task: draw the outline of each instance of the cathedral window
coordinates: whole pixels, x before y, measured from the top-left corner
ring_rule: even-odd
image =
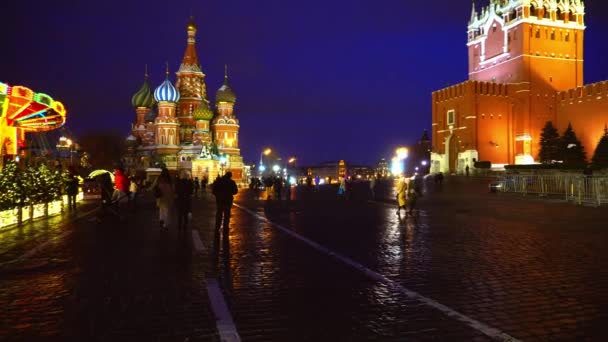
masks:
[[[537,29],[536,31],[535,38],[540,38],[540,29]]]
[[[568,42],[569,42],[570,38],[570,36],[569,32],[566,32],[565,37],[565,41]]]
[[[555,31],[552,30],[550,36],[551,40],[555,40]]]

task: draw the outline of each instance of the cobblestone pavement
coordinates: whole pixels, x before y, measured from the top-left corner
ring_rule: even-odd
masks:
[[[60,224],[60,231],[73,230],[72,234],[53,243],[31,259],[0,268],[0,305],[8,314],[0,319],[0,336],[7,340],[46,340],[44,336],[61,337],[65,340],[110,341],[133,340],[150,341],[219,340],[205,289],[205,279],[218,277],[242,341],[408,341],[431,340],[485,341],[491,338],[446,312],[452,310],[520,340],[600,341],[608,337],[602,324],[608,321],[608,234],[605,209],[488,193],[484,180],[447,177],[442,189],[429,189],[419,203],[419,217],[398,217],[391,203],[369,201],[366,185],[356,188],[351,200],[336,201],[334,189],[327,187],[318,192],[295,192],[293,202],[256,200],[249,191],[241,191],[236,202],[245,209],[234,208],[230,234],[230,253],[212,254],[214,201],[209,193],[194,201],[192,228],[200,232],[205,249],[203,255],[192,255],[192,241],[172,231],[167,235],[159,234],[155,212],[147,205],[123,222],[107,219],[102,225],[83,220]],[[0,240],[0,263],[7,260],[46,235],[39,233],[36,239]],[[282,231],[277,224],[327,248],[333,257]],[[412,297],[413,292],[441,304],[442,310]],[[334,255],[342,256],[366,269],[353,268]]]
[[[70,222],[66,217],[62,223],[54,219],[35,222],[33,227],[26,226],[24,230],[47,229],[46,235],[51,243],[31,258],[15,263],[6,263],[12,257],[45,240],[44,232],[33,233],[22,239],[3,240],[1,244],[4,266],[0,271],[0,340],[7,341],[219,341],[207,297],[203,272],[202,257],[193,257],[189,234],[179,234],[174,230],[161,234],[151,201],[146,201],[135,215],[129,214],[122,220],[110,215],[97,222],[94,215]],[[71,232],[58,239],[57,232]]]
[[[401,284],[406,287],[470,317],[523,340],[601,340],[607,336],[603,324],[608,321],[608,250],[607,214],[604,208],[578,207],[568,203],[551,203],[531,197],[525,198],[487,193],[487,182],[461,178],[450,178],[441,189],[430,189],[419,203],[421,211],[419,218],[399,218],[393,205],[363,201],[336,201],[334,193],[329,196],[321,191],[317,196],[324,199],[313,201],[315,195],[305,194],[310,200],[287,202],[270,201],[266,202],[243,201],[245,205],[264,212],[266,217]],[[386,291],[387,299],[394,299],[394,292]]]

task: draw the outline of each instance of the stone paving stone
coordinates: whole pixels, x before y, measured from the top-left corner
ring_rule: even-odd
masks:
[[[230,236],[230,258],[224,263],[220,255],[220,268],[217,274],[225,291],[239,333],[244,341],[366,341],[370,340],[403,341],[405,336],[412,341],[436,340],[445,337],[462,340],[480,337],[478,332],[442,314],[391,290],[356,271],[316,251],[241,210],[234,208]],[[195,209],[195,214],[209,218],[209,223],[200,227],[204,241],[212,241],[212,215],[215,204],[210,200]]]
[[[214,318],[207,298],[202,259],[193,257],[189,235],[178,234],[174,228],[167,233],[160,233],[152,201],[143,202],[136,215],[130,215],[122,221],[108,217],[100,224],[84,220],[69,223],[60,229],[74,229],[73,233],[65,241],[58,241],[35,257],[50,261],[37,268],[19,268],[18,264],[3,270],[0,280],[0,306],[9,313],[0,320],[0,340],[21,341],[63,340],[86,341],[185,341],[218,341]]]
[[[605,227],[608,215],[604,208],[577,207],[569,203],[551,203],[531,197],[526,198],[488,193],[486,184],[472,179],[448,178],[442,191],[430,192],[418,203],[423,212],[419,218],[399,220],[393,208],[364,201],[336,201],[332,199],[305,200],[288,203],[247,201],[247,206],[257,206],[267,217],[400,283],[407,287],[463,313],[518,337],[532,336],[547,340],[552,334],[547,324],[557,323],[562,335],[567,337],[579,333],[599,340],[608,336],[602,329],[608,311],[608,270],[605,266],[608,259],[608,231]],[[582,318],[588,325],[577,324]],[[525,327],[528,321],[537,325]]]

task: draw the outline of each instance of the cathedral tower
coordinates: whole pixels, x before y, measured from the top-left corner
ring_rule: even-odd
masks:
[[[158,115],[155,120],[155,139],[156,151],[160,154],[176,154],[180,149],[179,144],[180,144],[178,132],[179,122],[176,117],[176,105],[180,98],[180,94],[169,79],[169,73],[167,69],[166,80],[154,90],[154,97],[158,104]]]
[[[177,116],[180,123],[180,140],[184,143],[192,143],[193,135],[195,128],[195,121],[192,114],[203,102],[207,102],[206,97],[205,75],[200,66],[195,46],[195,39],[197,28],[191,16],[187,29],[187,45],[182,62],[177,73],[176,87],[180,94],[180,98],[177,108]]]
[[[144,137],[146,131],[145,124],[146,120],[146,116],[151,112],[151,109],[155,102],[149,83],[148,79],[147,66],[146,69],[144,81],[143,84],[136,94],[133,95],[132,100],[132,105],[136,111],[136,122],[132,126],[132,135],[141,141]]]
[[[227,67],[226,65],[224,83],[218,90],[216,94],[216,100],[217,114],[213,121],[214,140],[219,149],[220,153],[223,153],[233,155],[240,155],[238,140],[239,123],[234,114],[234,107],[236,100],[236,95],[228,83],[228,76]]]

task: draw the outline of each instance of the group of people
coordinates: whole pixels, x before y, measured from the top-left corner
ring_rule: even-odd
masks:
[[[422,186],[420,177],[414,177],[413,179],[409,179],[403,176],[399,178],[396,191],[397,195],[397,202],[398,206],[397,211],[397,216],[401,214],[401,209],[403,209],[405,213],[405,216],[413,216],[416,207],[416,203],[419,197],[422,196]]]
[[[199,183],[197,177],[193,180],[188,171],[182,171],[178,178],[173,179],[170,174],[168,169],[163,168],[151,187],[156,200],[159,214],[159,223],[162,231],[167,231],[172,218],[172,212],[175,210],[177,218],[177,223],[178,231],[186,231],[187,225],[192,216],[192,198],[196,194]],[[220,237],[220,232],[226,246],[228,242],[229,234],[230,213],[233,203],[233,197],[238,193],[238,188],[234,180],[232,180],[232,173],[228,171],[222,176],[217,178],[212,185],[212,192],[215,196],[216,202],[215,241],[217,247]],[[204,177],[201,185],[205,190],[207,183]]]

